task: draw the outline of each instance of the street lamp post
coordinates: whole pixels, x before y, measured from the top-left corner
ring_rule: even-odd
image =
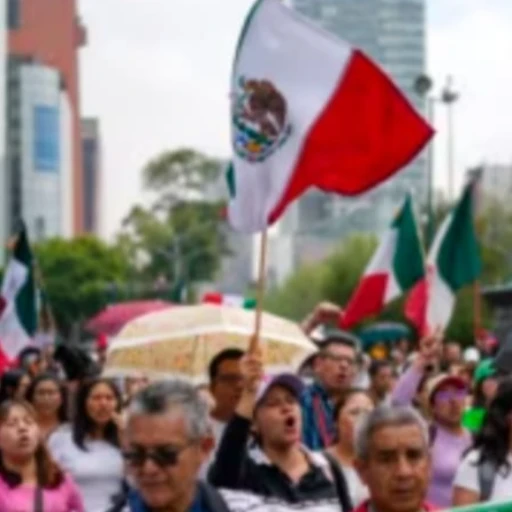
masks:
[[[434,224],[433,186],[434,174],[434,145],[433,139],[429,142],[427,156],[427,229],[426,233],[427,237],[426,243],[428,248],[433,238]],[[426,100],[427,108],[427,120],[432,127],[435,121],[435,104],[438,99],[430,95],[433,86],[433,82],[429,76],[425,75],[421,75],[416,80],[414,86],[415,90],[420,97]]]
[[[454,131],[453,114],[454,104],[459,100],[460,94],[453,89],[453,81],[450,75],[442,92],[441,100],[447,106],[447,120],[448,140],[447,144],[448,174],[448,195],[449,201],[453,201],[454,197],[454,174],[455,170],[454,155]]]

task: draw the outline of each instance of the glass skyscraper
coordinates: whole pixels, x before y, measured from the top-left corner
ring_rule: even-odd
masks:
[[[292,0],[291,4],[295,9],[354,46],[363,50],[378,63],[388,73],[419,112],[424,112],[424,102],[415,91],[414,85],[417,78],[425,72],[425,0]],[[389,216],[392,216],[406,192],[412,191],[418,204],[425,204],[427,191],[426,164],[425,155],[421,155],[396,177],[383,185],[371,194],[373,204],[377,201],[390,205],[385,209],[390,209]],[[337,225],[335,212],[342,213],[346,209],[338,203],[348,203],[354,205],[354,200],[345,200],[327,196],[319,193],[311,193],[301,200],[295,220],[296,226],[299,230],[308,230],[308,226],[320,223],[329,224],[329,218]],[[372,221],[372,209],[369,210],[366,224],[373,231],[380,231],[390,220],[382,210]],[[354,226],[345,226],[344,231],[353,231]],[[357,217],[359,223],[364,212],[360,211]]]

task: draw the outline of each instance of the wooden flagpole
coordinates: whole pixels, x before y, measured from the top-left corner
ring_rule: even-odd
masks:
[[[261,326],[263,309],[263,303],[266,285],[266,266],[268,237],[268,228],[265,228],[261,235],[259,258],[258,276],[257,285],[257,301],[255,315],[255,330],[249,346],[249,352],[252,353],[256,352],[260,348],[259,339],[261,330]]]

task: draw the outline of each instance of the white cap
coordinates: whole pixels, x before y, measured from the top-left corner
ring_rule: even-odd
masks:
[[[274,376],[265,376],[258,389],[256,400],[256,405],[260,404],[272,387],[277,386],[283,387],[291,391],[299,400],[305,387],[304,383],[297,375],[290,373],[284,373]]]
[[[465,350],[463,354],[463,358],[464,362],[469,363],[478,363],[480,360],[480,354],[478,350],[474,347],[470,347]]]

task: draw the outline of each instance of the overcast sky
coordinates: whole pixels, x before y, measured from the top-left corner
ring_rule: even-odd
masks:
[[[145,200],[141,192],[140,170],[148,160],[163,150],[186,145],[220,156],[229,155],[228,84],[232,56],[239,29],[252,0],[80,0],[80,12],[88,31],[88,45],[81,50],[82,115],[100,117],[103,143],[102,214],[101,233],[108,237],[117,231],[120,221],[134,203]],[[456,108],[456,160],[459,184],[466,167],[485,161],[512,162],[512,97],[511,91],[512,68],[508,59],[512,52],[512,2],[508,0],[428,0],[428,54],[429,72],[441,89],[447,74],[453,75],[456,86],[461,93],[461,99]],[[436,123],[436,187],[446,186],[446,119],[444,109],[438,109]]]

